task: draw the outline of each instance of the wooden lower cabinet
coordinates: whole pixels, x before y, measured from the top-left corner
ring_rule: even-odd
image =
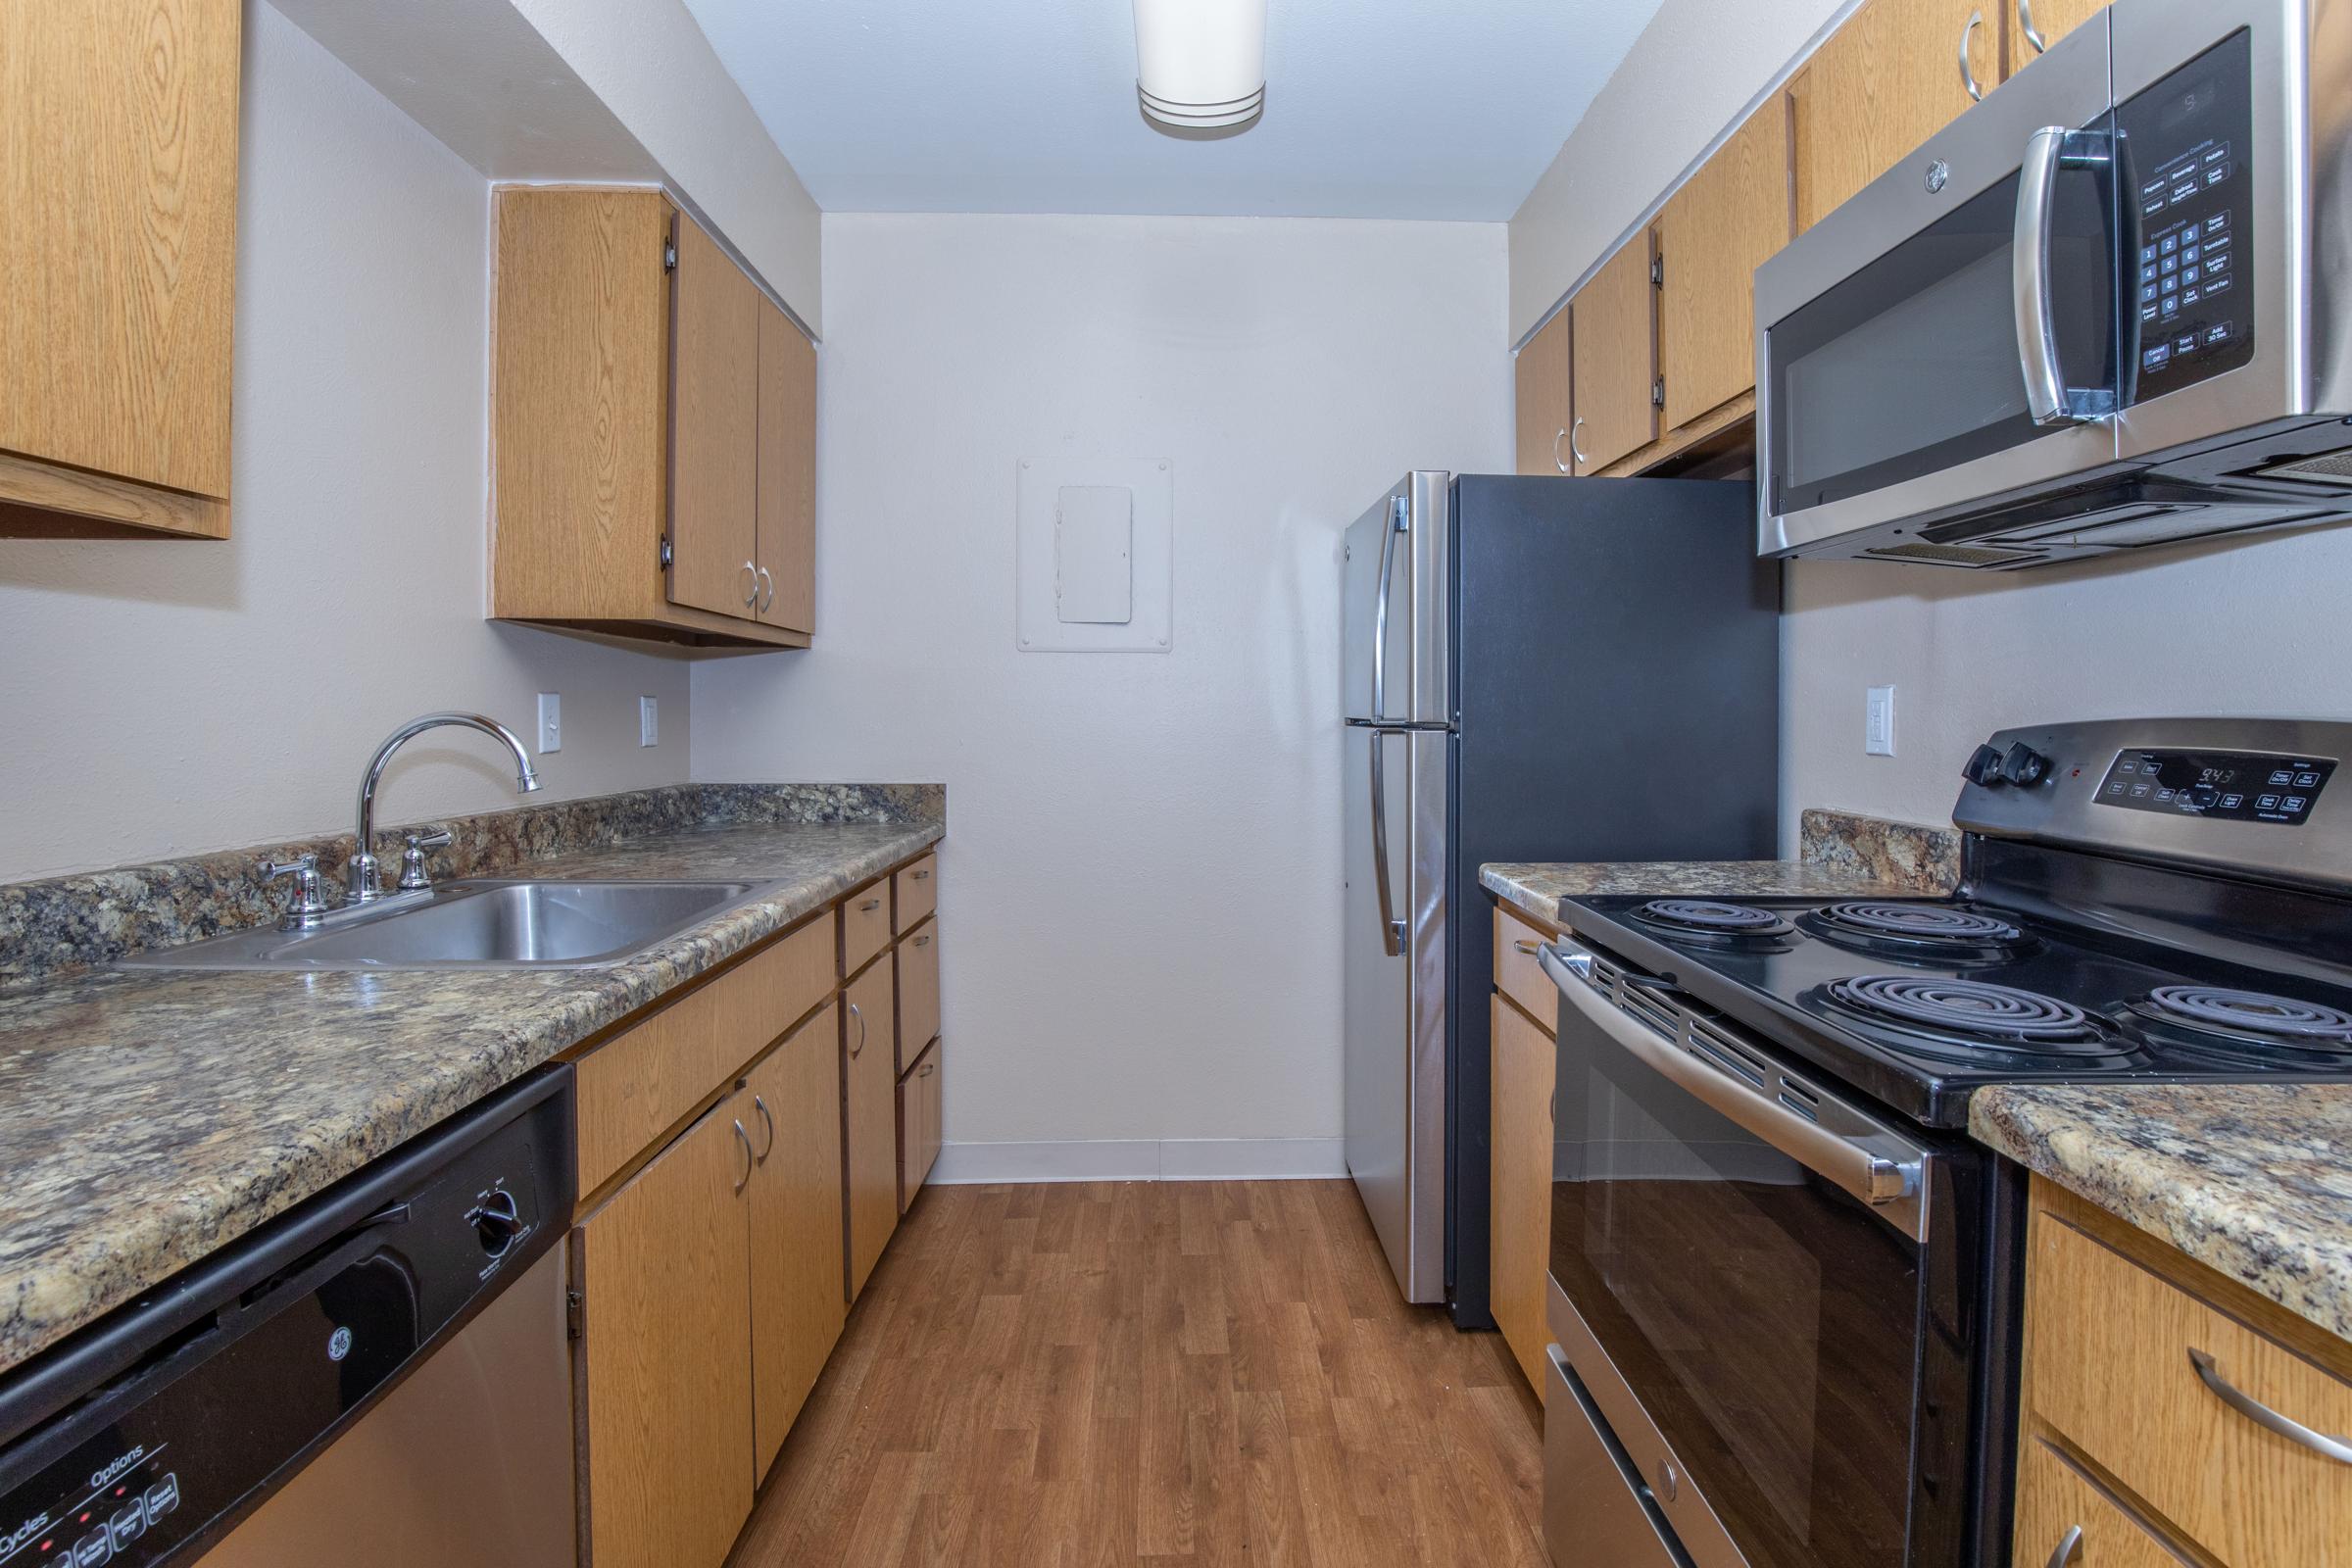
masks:
[[[2181,1560],[2133,1520],[2123,1505],[2057,1449],[2039,1439],[2030,1439],[2023,1447],[2018,1478],[2014,1562],[2029,1568],[2055,1561],[2081,1568],[2181,1568]],[[2071,1557],[2064,1549],[2071,1537],[2075,1543]]]
[[[934,1039],[901,1078],[898,1091],[899,1139],[899,1208],[903,1214],[911,1204],[935,1163],[942,1144],[943,1109],[942,1048]]]
[[[1545,1289],[1548,1272],[1553,1132],[1551,1107],[1555,1075],[1555,1044],[1552,1036],[1497,993],[1492,994],[1491,1087],[1490,1303],[1500,1332],[1540,1398],[1544,1393],[1546,1343]]]
[[[897,950],[898,977],[898,1069],[903,1073],[940,1032],[940,964],[937,921],[933,920],[901,941]]]
[[[759,1145],[748,1192],[751,1361],[755,1432],[754,1475],[764,1477],[839,1337],[844,1323],[843,1277],[840,1007],[830,1003],[750,1069],[736,1099],[750,1098],[754,1116],[746,1121]]]
[[[861,1291],[896,1228],[899,1213],[894,955],[886,954],[850,984],[846,992],[842,1048],[846,1102],[847,1297],[853,1302]]]
[[[751,1151],[736,1130],[741,1107],[732,1097],[711,1109],[574,1228],[570,1239],[574,1288],[581,1299],[581,1342],[575,1360],[575,1405],[586,1484],[583,1560],[600,1568],[660,1563],[685,1568],[718,1568],[752,1506],[755,1483],[752,1381],[745,1374],[751,1347],[751,1297],[745,1192]]]

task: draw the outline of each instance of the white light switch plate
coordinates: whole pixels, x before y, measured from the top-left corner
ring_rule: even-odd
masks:
[[[544,692],[537,695],[538,752],[543,755],[559,752],[562,746],[561,699],[559,693]]]
[[[658,699],[648,695],[640,697],[640,747],[645,748],[657,747],[659,742]]]
[[[1895,755],[1894,728],[1894,686],[1872,686],[1866,690],[1866,722],[1865,745],[1866,755],[1891,757]]]

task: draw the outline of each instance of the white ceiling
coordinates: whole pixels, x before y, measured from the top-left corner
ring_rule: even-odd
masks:
[[[1136,106],[1133,17],[1128,0],[685,0],[820,207],[830,211],[1263,215],[1503,220],[1511,216],[1657,7],[1659,0],[1269,0],[1266,111],[1255,127],[1226,140],[1178,140],[1149,128]]]

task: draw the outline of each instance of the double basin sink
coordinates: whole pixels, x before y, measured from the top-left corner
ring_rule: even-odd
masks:
[[[518,969],[608,966],[624,962],[711,916],[762,896],[769,884],[754,882],[469,879],[384,898],[356,909],[334,911],[310,929],[261,928],[125,957],[124,966],[155,968],[270,970]]]

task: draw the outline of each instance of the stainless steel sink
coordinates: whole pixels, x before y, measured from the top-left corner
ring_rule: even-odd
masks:
[[[620,963],[712,915],[758,896],[765,884],[747,882],[503,880],[481,879],[448,883],[424,892],[391,895],[358,909],[331,914],[315,929],[292,931],[265,928],[125,957],[126,967],[321,970],[591,967]]]

